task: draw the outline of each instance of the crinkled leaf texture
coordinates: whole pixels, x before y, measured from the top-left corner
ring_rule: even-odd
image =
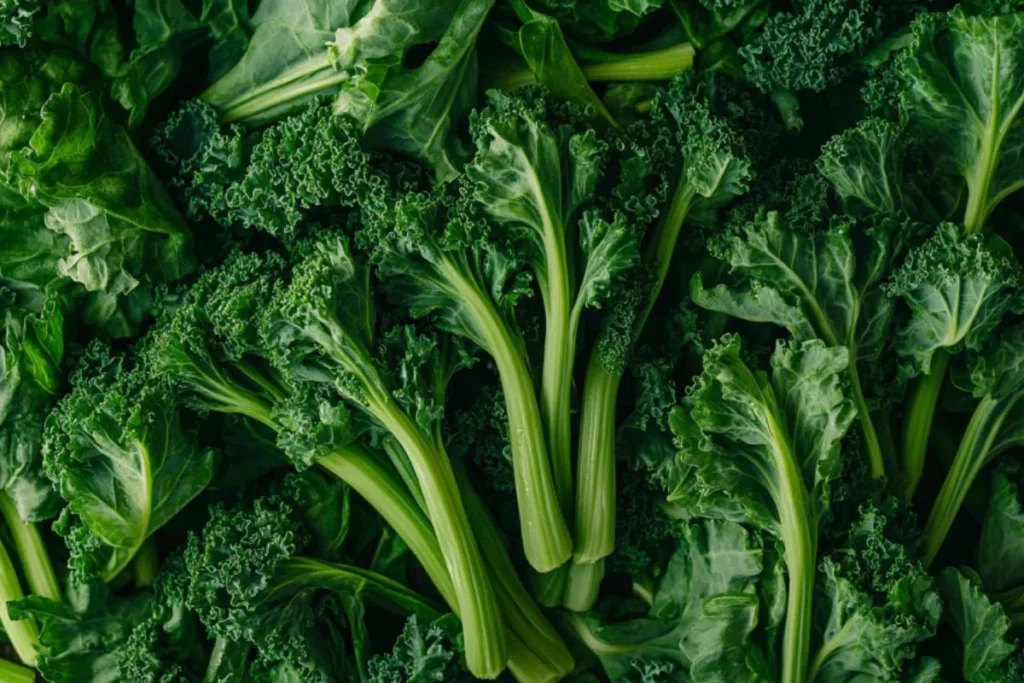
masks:
[[[101,351],[95,354],[94,366],[78,372],[74,390],[61,401],[48,420],[44,450],[44,467],[71,509],[94,537],[102,543],[107,557],[100,576],[110,581],[127,565],[144,542],[205,488],[213,475],[213,452],[199,448],[197,437],[181,424],[178,408],[168,386],[138,370],[124,370],[119,360],[108,357]]]
[[[10,131],[0,151],[0,174],[11,188],[20,192],[25,204],[12,210],[27,229],[3,257],[12,265],[0,264],[4,274],[42,286],[65,277],[79,284],[82,291],[70,292],[82,302],[76,308],[87,323],[98,325],[116,337],[134,333],[151,305],[151,283],[175,280],[192,271],[195,265],[190,234],[163,187],[124,130],[105,113],[96,84],[89,81],[82,64],[60,49],[45,53],[27,49],[8,56],[5,63],[2,109]],[[38,230],[40,205],[47,209],[43,222],[51,237]],[[29,255],[28,263],[13,260]]]
[[[114,680],[125,683],[196,680],[206,668],[205,639],[195,615],[186,608],[187,578],[180,554],[166,558],[153,588],[126,595],[114,594],[110,588],[97,582],[73,588],[68,603],[61,603],[38,596],[30,596],[9,606],[15,619],[33,618],[39,624],[41,649],[38,667],[46,680],[55,683],[106,683]]]
[[[64,314],[58,297],[50,293],[39,310],[26,309],[18,305],[16,292],[0,287],[0,319],[4,322],[0,344],[0,487],[11,498],[23,519],[33,521],[55,516],[59,499],[43,474],[41,453],[44,418],[61,386],[64,349]]]
[[[960,226],[944,222],[923,246],[910,252],[905,262],[894,274],[886,289],[890,295],[902,297],[911,309],[910,321],[896,334],[895,351],[905,359],[908,374],[929,373],[933,356],[939,349],[954,353],[965,348],[978,351],[1006,313],[1022,306],[1019,299],[1024,280],[1020,266],[1012,258],[1001,255],[980,235],[963,236]]]

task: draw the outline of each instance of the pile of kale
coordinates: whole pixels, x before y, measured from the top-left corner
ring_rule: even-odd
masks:
[[[384,683],[477,680],[674,683],[1024,682],[1024,96],[1024,3],[1012,0],[439,0],[0,0],[0,680],[11,683]]]

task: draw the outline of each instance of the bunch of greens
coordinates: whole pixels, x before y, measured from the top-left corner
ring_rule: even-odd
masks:
[[[1016,0],[331,0],[0,0],[0,679],[9,682],[225,683],[467,681],[697,683],[1024,682],[1024,266],[1024,6]]]

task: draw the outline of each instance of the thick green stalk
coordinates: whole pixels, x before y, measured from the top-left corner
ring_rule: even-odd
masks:
[[[902,462],[904,493],[906,500],[912,499],[923,473],[930,433],[939,396],[943,385],[950,355],[944,350],[939,350],[933,357],[929,373],[916,381],[903,434]]]
[[[243,121],[248,119],[263,120],[278,109],[301,98],[309,99],[320,93],[338,86],[350,78],[346,71],[332,68],[326,50],[310,57],[272,80],[248,91],[244,95],[233,100],[226,100],[220,93],[218,87],[220,82],[215,83],[202,94],[201,98],[217,109],[223,123]]]
[[[464,477],[460,477],[460,484],[473,527],[489,570],[508,627],[511,632],[520,636],[538,659],[544,663],[552,674],[566,675],[572,671],[574,664],[573,657],[557,632],[537,606],[517,573],[507,550],[506,542],[477,493]],[[510,667],[515,670],[510,655]]]
[[[564,227],[553,223],[554,219],[546,213],[546,277],[540,290],[544,293],[545,316],[545,333],[540,396],[541,411],[556,494],[562,517],[567,522],[573,518],[573,499],[571,394],[576,344],[576,327],[574,323],[574,308]],[[560,604],[567,577],[564,565],[531,578],[535,594],[542,604],[552,607]]]
[[[526,363],[525,352],[510,336],[500,315],[482,292],[452,267],[444,271],[447,279],[454,284],[469,310],[474,311],[483,344],[493,358],[499,374],[507,410],[518,508],[523,539],[524,553],[531,566],[539,572],[548,572],[563,564],[572,553],[572,541],[557,495],[546,446],[544,429],[532,379]]]
[[[35,683],[36,679],[36,674],[35,670],[4,659],[0,659],[0,683]]]
[[[10,532],[30,592],[58,602],[62,601],[62,592],[41,534],[35,524],[23,521],[14,503],[6,493],[0,493],[0,512]]]
[[[781,533],[788,576],[787,611],[783,637],[782,672],[781,680],[787,683],[806,683],[808,672],[812,618],[812,606],[816,568],[816,531],[810,517],[810,500],[799,465],[789,447],[782,429],[777,425],[773,425],[776,446],[773,450],[779,475],[777,508],[779,513]]]
[[[385,521],[403,540],[420,563],[443,598],[458,615],[458,605],[454,588],[431,522],[403,485],[388,469],[363,447],[352,445],[334,451],[320,459],[317,464],[346,483],[381,515]]]
[[[692,68],[695,55],[695,48],[690,43],[681,43],[664,49],[641,53],[627,53],[623,54],[603,53],[595,56],[599,61],[582,66],[582,71],[589,82],[615,82],[658,81],[670,79],[680,71]]]
[[[572,667],[572,660],[557,634],[533,603],[515,572],[504,543],[474,492],[464,498],[508,628],[506,633],[509,668],[522,683],[559,680]],[[424,511],[387,467],[362,447],[352,446],[336,450],[318,461],[319,465],[345,482],[379,512],[411,550],[445,601],[456,615],[460,615],[454,588],[432,526]],[[468,484],[460,479],[460,486],[469,491]]]
[[[555,488],[562,514],[567,521],[571,517],[573,497],[571,422],[571,389],[576,346],[575,327],[573,323],[573,296],[563,227],[546,228],[545,250],[547,254],[547,278],[541,288],[544,295],[545,317],[545,334],[540,399],[547,446],[553,474]]]
[[[605,569],[605,560],[601,559],[590,564],[572,563],[567,589],[563,597],[563,606],[570,610],[580,612],[586,611],[593,607],[597,600]]]
[[[285,561],[278,570],[286,578],[280,590],[292,590],[295,585],[311,585],[331,589],[343,590],[353,586],[367,603],[403,616],[412,613],[424,613],[433,620],[442,614],[440,606],[404,585],[376,572],[353,565],[324,561],[313,557],[297,556]]]
[[[156,544],[154,539],[150,537],[143,544],[133,559],[132,564],[136,587],[143,587],[152,586],[156,578],[158,571],[158,561]]]
[[[413,467],[454,586],[459,604],[466,646],[467,661],[471,671],[479,678],[495,678],[505,668],[507,657],[501,614],[477,544],[470,525],[449,459],[402,409],[388,396],[368,400],[368,409],[396,439],[408,455]]]
[[[621,373],[608,371],[600,361],[597,347],[591,353],[585,376],[581,410],[577,503],[576,512],[576,541],[573,560],[574,564],[589,565],[612,553],[615,545],[616,505],[616,466],[615,451],[616,429],[616,405]]]
[[[579,65],[587,82],[618,82],[657,81],[668,80],[680,71],[692,68],[695,55],[695,48],[690,43],[682,43],[665,49],[642,53],[594,53],[595,61]],[[536,78],[530,70],[523,68],[487,75],[488,85],[505,90],[513,90],[522,86],[536,84]],[[587,61],[587,56],[583,56],[583,61]]]
[[[991,449],[1007,416],[1014,406],[1018,396],[1000,400],[985,396],[975,410],[964,434],[956,455],[933,505],[925,527],[925,552],[923,560],[926,567],[931,565],[942,546],[948,532],[968,492],[981,470],[987,463],[991,454]]]
[[[599,357],[601,342],[599,338],[592,348],[582,393],[576,500],[574,562],[578,564],[592,564],[613,552],[615,541],[616,508],[615,439],[617,393],[623,369],[612,371],[604,368]],[[663,218],[654,231],[642,257],[643,265],[656,276],[635,324],[633,340],[638,338],[666,280],[677,242],[695,193],[684,178],[680,178]],[[594,586],[570,587],[576,597],[598,594]],[[600,581],[600,572],[582,571],[576,574],[579,580]],[[586,609],[580,601],[574,600],[575,608]]]
[[[6,548],[0,542],[0,622],[11,644],[18,656],[25,665],[32,667],[36,665],[39,639],[37,626],[32,619],[25,619],[17,621],[11,619],[8,609],[8,602],[25,598],[20,585],[16,569]]]
[[[546,573],[539,573],[531,568],[528,573],[527,580],[531,593],[536,601],[542,605],[551,608],[560,606],[568,580],[570,563],[565,563],[554,570]]]

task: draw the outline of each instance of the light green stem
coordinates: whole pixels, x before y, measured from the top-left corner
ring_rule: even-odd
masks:
[[[938,350],[932,358],[929,374],[917,379],[903,433],[902,466],[905,499],[911,500],[923,474],[930,433],[939,396],[944,382],[946,370],[950,355],[944,350]]]
[[[376,572],[354,565],[326,561],[311,557],[295,556],[282,563],[279,570],[289,577],[281,590],[291,590],[294,584],[315,586],[329,589],[343,589],[353,586],[359,586],[359,595],[366,603],[404,616],[413,613],[425,613],[432,621],[441,615],[441,609],[437,604],[404,585]]]
[[[320,459],[317,464],[333,474],[346,483],[371,505],[403,540],[421,564],[442,597],[458,615],[458,607],[455,591],[432,526],[424,511],[420,508],[399,480],[395,477],[364,448],[357,446],[350,446],[335,451]]]
[[[800,468],[780,428],[776,426],[773,430],[776,435],[776,463],[779,473],[779,499],[776,503],[780,519],[781,533],[788,576],[787,610],[783,638],[782,669],[781,680],[785,683],[806,683],[808,672],[816,559],[816,532],[809,515],[810,501]]]
[[[37,660],[37,651],[39,643],[37,626],[32,619],[25,619],[17,621],[11,619],[8,609],[8,602],[24,599],[24,594],[19,583],[17,572],[6,547],[0,542],[0,622],[10,642],[18,656],[25,665],[35,667]]]
[[[506,635],[509,668],[521,683],[558,680],[572,667],[572,659],[559,638],[533,603],[514,570],[502,539],[474,493],[464,498],[508,628]],[[362,447],[352,446],[337,450],[318,461],[319,465],[344,481],[382,515],[384,519],[406,543],[452,611],[460,617],[455,591],[430,521],[399,480],[380,462]],[[469,491],[468,484],[460,479],[460,486]]]
[[[690,43],[682,43],[664,49],[643,53],[615,55],[614,59],[582,66],[582,71],[589,82],[624,82],[669,80],[680,71],[692,68],[695,55],[695,48]]]
[[[668,80],[680,71],[692,68],[695,55],[695,48],[690,43],[682,43],[665,49],[643,53],[631,53],[619,54],[603,53],[601,57],[602,61],[580,65],[580,70],[588,82],[627,82]],[[510,71],[495,73],[489,79],[490,86],[505,90],[513,90],[519,87],[536,84],[536,78],[529,69],[515,69]]]
[[[158,571],[158,562],[156,542],[151,536],[145,541],[136,554],[132,561],[132,566],[136,587],[140,588],[145,587],[152,586],[156,578]]]
[[[599,339],[593,346],[585,377],[581,405],[581,418],[576,499],[574,563],[592,564],[613,552],[615,541],[616,509],[615,437],[617,424],[616,405],[622,370],[612,371],[603,367],[599,357],[601,343]],[[680,233],[692,203],[694,191],[684,178],[680,177],[663,219],[654,231],[642,257],[644,265],[654,274],[655,280],[635,324],[634,343],[642,331],[665,282]],[[596,594],[592,586],[570,588],[577,595]],[[595,571],[583,571],[577,575],[590,581],[599,580]],[[577,609],[583,604],[576,601]]]
[[[371,412],[397,440],[408,455],[416,474],[425,503],[453,583],[459,604],[466,647],[467,662],[474,675],[481,678],[495,678],[505,668],[507,656],[501,614],[466,513],[451,464],[446,453],[421,431],[414,421],[388,397],[382,402],[373,401],[369,407]]]
[[[500,315],[488,298],[478,288],[461,276],[453,265],[445,270],[446,278],[455,284],[468,309],[475,312],[483,344],[494,360],[501,382],[507,411],[517,500],[525,557],[532,567],[539,572],[549,572],[564,563],[571,555],[572,541],[559,501],[548,456],[543,425],[532,379],[526,363],[525,352],[510,336]]]
[[[544,662],[549,672],[564,676],[572,671],[574,664],[572,656],[557,632],[537,606],[517,574],[506,547],[506,543],[486,508],[466,478],[460,476],[460,484],[473,527],[495,588],[509,630],[523,639],[539,660]],[[515,668],[510,657],[510,667]]]
[[[585,374],[583,400],[580,408],[581,412],[577,502],[575,519],[576,541],[573,560],[575,564],[590,565],[613,552],[615,545],[616,507],[616,465],[615,452],[616,430],[616,403],[621,374],[605,370],[600,361],[596,347],[591,355]]]
[[[564,227],[552,227],[546,229],[545,250],[547,254],[545,298],[545,335],[540,398],[542,416],[556,493],[563,517],[567,520],[571,518],[573,503],[571,420],[571,389],[576,345],[575,330],[572,322],[573,296],[569,278],[569,268]]]
[[[0,513],[11,533],[17,555],[21,562],[22,569],[30,592],[58,602],[62,601],[62,592],[41,534],[35,524],[23,521],[13,501],[4,493],[0,493]]]
[[[978,475],[990,458],[991,449],[1008,414],[1016,402],[1015,398],[1000,400],[985,396],[975,410],[964,434],[956,455],[933,505],[925,527],[925,552],[923,560],[926,567],[931,565],[942,546],[950,528],[967,494]]]
[[[605,560],[601,559],[593,563],[583,564],[574,562],[571,566],[568,586],[563,598],[563,607],[576,612],[585,612],[592,608],[597,600],[605,569]]]
[[[0,683],[35,683],[36,679],[36,672],[32,669],[4,659],[0,659]]]

